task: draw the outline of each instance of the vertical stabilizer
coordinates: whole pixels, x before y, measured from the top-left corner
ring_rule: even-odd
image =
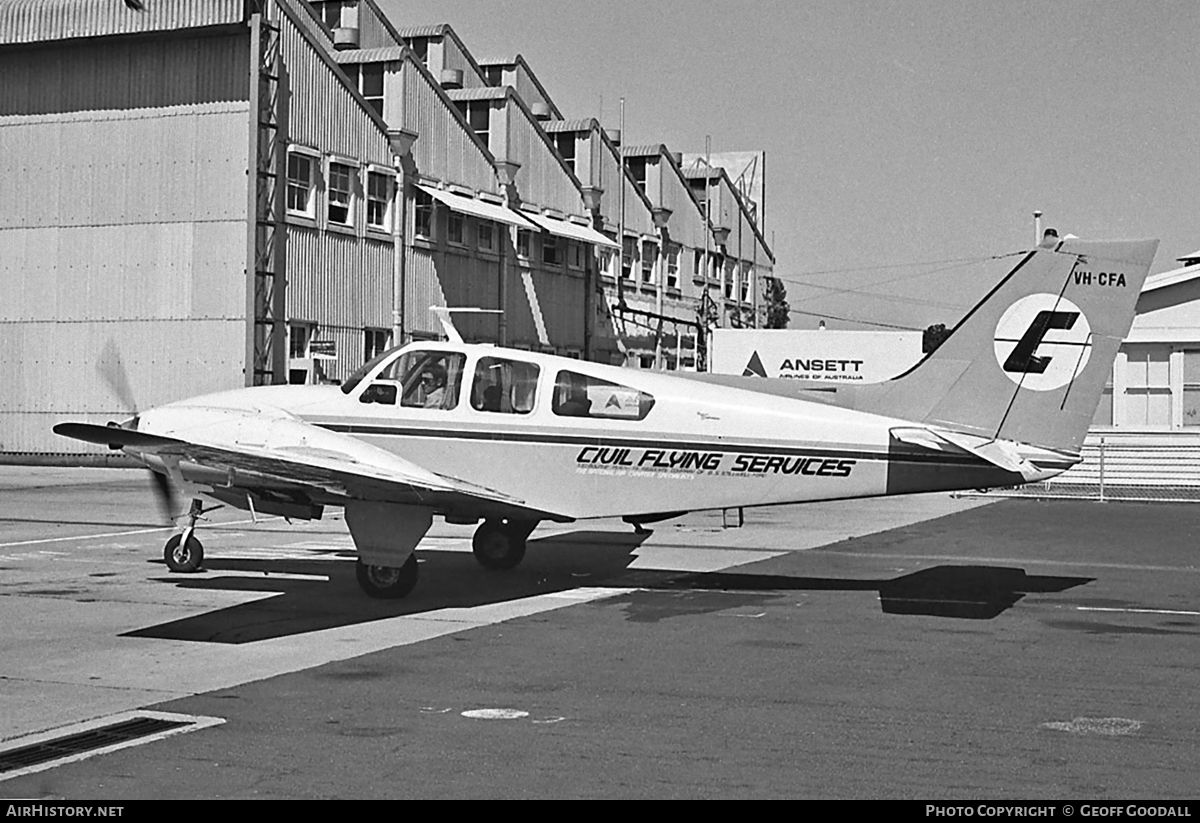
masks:
[[[984,437],[1016,441],[1062,451],[1079,452],[1118,350],[1132,324],[1136,303],[1159,241],[1086,241],[1070,238],[1054,246],[1033,250],[957,325],[940,347],[904,374],[887,382],[853,389],[847,406]]]

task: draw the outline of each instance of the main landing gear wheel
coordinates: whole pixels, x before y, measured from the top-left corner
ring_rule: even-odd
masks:
[[[380,566],[367,564],[360,560],[356,561],[356,574],[359,585],[368,596],[381,599],[399,599],[408,595],[415,586],[418,578],[418,561],[413,553],[401,567]]]
[[[504,570],[513,568],[519,564],[525,555],[527,538],[536,524],[523,523],[516,521],[504,522],[493,520],[485,520],[475,532],[472,542],[473,552],[478,562],[487,569]]]
[[[183,534],[173,535],[167,542],[164,549],[164,559],[170,571],[188,573],[198,571],[203,560],[203,547],[200,541],[189,530]]]

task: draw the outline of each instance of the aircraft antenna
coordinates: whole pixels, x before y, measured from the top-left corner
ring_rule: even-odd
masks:
[[[449,341],[460,344],[465,342],[455,326],[451,317],[451,313],[476,313],[503,314],[502,310],[496,309],[487,309],[475,307],[455,307],[431,306],[430,310],[437,316]]]

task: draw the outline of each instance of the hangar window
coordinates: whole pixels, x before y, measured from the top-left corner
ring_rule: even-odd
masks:
[[[316,158],[298,151],[289,150],[287,158],[287,209],[290,214],[315,217],[315,189],[313,177],[316,166]]]
[[[353,197],[355,169],[347,164],[332,161],[329,168],[328,196],[328,220],[332,223],[343,225],[351,225],[353,221]]]
[[[1182,354],[1183,364],[1182,427],[1193,427],[1200,426],[1200,350],[1184,350]]]
[[[480,251],[495,252],[496,248],[495,226],[493,222],[489,221],[480,221],[477,226],[477,245]]]
[[[567,168],[574,172],[576,171],[575,159],[576,153],[576,141],[574,132],[561,132],[554,135],[554,141],[556,149],[563,160]]]
[[[1170,428],[1172,416],[1172,402],[1170,350],[1168,346],[1148,344],[1131,345],[1124,346],[1126,362],[1125,367],[1125,391],[1122,420],[1124,426],[1147,428]]]
[[[366,328],[364,331],[364,362],[369,362],[389,348],[390,338],[391,334],[389,330],[377,328]]]
[[[627,280],[632,278],[632,269],[636,252],[636,239],[632,237],[624,237],[621,264],[621,278]]]
[[[526,414],[532,411],[536,398],[536,388],[540,369],[536,364],[496,357],[482,357],[477,363],[471,394],[471,405],[476,411],[518,414]]]
[[[485,147],[489,146],[490,115],[490,100],[472,100],[470,101],[457,101],[456,105],[466,122]]]
[[[579,269],[583,268],[583,246],[579,242],[573,241],[568,241],[567,248],[567,263],[570,268],[575,269]]]
[[[655,404],[655,399],[649,393],[591,376],[564,370],[557,373],[552,404],[552,412],[558,416],[612,419],[643,420]]]
[[[312,4],[325,25],[332,29],[343,27],[343,10],[351,9],[357,5],[353,0],[323,0]]]
[[[555,266],[562,266],[563,259],[560,240],[553,235],[547,233],[542,235],[542,260],[544,264]]]
[[[367,198],[366,211],[368,228],[376,231],[391,232],[391,192],[392,180],[391,175],[377,172],[368,172],[367,179]]]
[[[462,214],[452,211],[448,214],[447,233],[447,241],[454,245],[462,246],[466,244],[465,219]]]
[[[429,194],[417,188],[414,194],[414,236],[428,240],[433,240],[433,199]]]
[[[648,242],[642,242],[641,269],[641,282],[644,284],[652,284],[654,281],[654,267],[657,256],[657,247],[654,243]]]

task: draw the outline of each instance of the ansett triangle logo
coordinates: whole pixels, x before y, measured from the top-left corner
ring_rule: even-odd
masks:
[[[1092,349],[1091,330],[1085,314],[1072,301],[1057,295],[1042,293],[1027,296],[1013,303],[998,321],[994,336],[995,356],[1005,375],[1020,387],[1037,391],[1049,391],[1066,385],[1086,367]]]
[[[742,376],[746,377],[753,376],[766,378],[767,375],[757,350],[755,350],[743,372]]]

